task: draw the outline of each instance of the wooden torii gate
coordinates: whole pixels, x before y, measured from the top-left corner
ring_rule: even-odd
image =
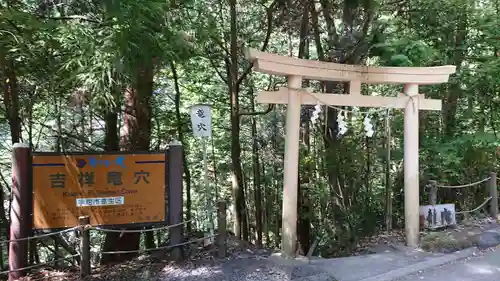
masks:
[[[282,219],[282,253],[290,257],[295,255],[296,242],[297,236],[296,231],[297,215],[299,140],[301,105],[315,105],[320,100],[329,105],[367,107],[387,107],[404,109],[404,186],[405,226],[406,242],[408,246],[418,247],[419,238],[419,110],[441,110],[441,100],[433,99],[426,99],[424,95],[418,93],[418,85],[448,83],[449,75],[455,73],[456,67],[452,65],[432,67],[373,67],[358,65],[350,65],[315,61],[295,58],[257,51],[250,48],[247,52],[247,57],[254,65],[254,70],[273,75],[287,76],[288,88],[282,88],[276,92],[265,91],[259,92],[256,98],[257,102],[269,104],[287,104],[285,131],[284,175]],[[333,94],[309,93],[301,88],[303,79],[326,81],[341,81],[350,83],[349,95]],[[404,90],[400,97],[369,96],[361,94],[361,83],[378,84],[404,84]]]

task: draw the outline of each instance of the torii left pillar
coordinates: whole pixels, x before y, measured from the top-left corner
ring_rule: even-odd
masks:
[[[284,186],[283,193],[282,222],[282,252],[288,255],[295,252],[297,236],[297,215],[298,179],[298,175],[300,134],[300,113],[302,103],[300,93],[296,91],[288,91],[288,102],[286,114],[285,133],[286,134],[285,151],[297,153],[285,153],[284,160]],[[288,87],[295,89],[300,89],[302,85],[302,76],[288,76]]]

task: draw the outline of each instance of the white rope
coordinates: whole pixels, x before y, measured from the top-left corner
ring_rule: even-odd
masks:
[[[163,226],[156,228],[132,230],[120,229],[106,229],[98,227],[92,227],[91,229],[100,231],[104,232],[119,233],[137,233],[150,232],[154,231],[167,229],[183,225],[193,221],[194,220],[188,220],[190,221],[185,221],[177,224],[165,226]]]
[[[80,256],[81,255],[77,254],[75,255],[69,256],[45,263],[38,264],[26,267],[13,270],[9,270],[0,272],[0,275],[8,274],[8,273],[21,271],[41,267],[47,265],[70,259]]]
[[[487,178],[480,180],[479,181],[467,184],[454,186],[441,185],[437,184],[435,186],[439,188],[447,188],[451,189],[456,188],[461,188],[475,186],[491,179],[491,177],[487,177]]]
[[[478,210],[484,206],[488,201],[492,199],[492,197],[488,197],[481,205],[474,209],[473,210],[465,211],[456,212],[456,214],[458,214],[469,213],[474,212]]]
[[[115,251],[101,252],[102,255],[122,254],[139,253],[154,251],[161,250],[165,250],[173,248],[202,241],[206,239],[209,239],[217,236],[219,234],[215,234],[215,235],[208,236],[201,238],[192,240],[174,245],[164,246],[163,247],[151,248],[135,250],[121,251]]]
[[[403,100],[407,100],[407,103],[408,102],[412,101],[414,110],[416,109],[415,101],[413,96],[409,96],[405,93],[404,93],[406,96],[402,98],[397,98],[399,99],[395,102],[387,106],[383,106],[376,110],[371,111],[361,112],[358,110],[348,110],[338,107],[331,105],[330,105],[317,96],[311,92],[307,90],[299,88],[300,89],[289,88],[288,89],[292,90],[299,91],[306,94],[310,96],[318,102],[327,107],[333,109],[353,114],[364,115],[368,115],[384,111],[388,109],[393,109],[395,105],[400,103]]]
[[[46,237],[48,237],[56,235],[73,231],[79,229],[79,227],[74,227],[72,228],[71,228],[63,230],[57,232],[53,232],[45,234],[34,236],[27,237],[23,238],[7,240],[0,241],[0,244],[3,244],[11,242],[16,242],[28,240],[38,239]]]

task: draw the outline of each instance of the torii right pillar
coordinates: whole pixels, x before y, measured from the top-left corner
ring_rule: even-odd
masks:
[[[404,94],[410,97],[417,97],[410,99],[404,110],[404,194],[405,229],[407,245],[411,247],[417,247],[419,242],[419,170],[419,109],[418,84],[406,84],[404,87]]]
[[[254,70],[273,75],[280,75],[288,77],[288,87],[273,92],[267,91],[259,92],[256,98],[257,102],[269,104],[287,104],[285,136],[285,151],[282,226],[282,253],[288,256],[295,256],[296,238],[298,184],[297,179],[299,150],[300,111],[301,105],[315,105],[320,101],[326,105],[368,107],[380,108],[385,107],[404,109],[404,200],[406,240],[408,246],[417,248],[419,241],[419,110],[441,110],[441,100],[429,99],[419,92],[418,85],[424,85],[444,83],[448,81],[449,75],[455,73],[456,66],[418,67],[376,67],[356,65],[349,65],[314,61],[294,58],[252,50],[248,50],[247,57],[254,65]],[[302,87],[302,79],[326,81],[334,81],[349,82],[350,86],[349,94],[327,94],[306,92]],[[374,84],[404,84],[403,98],[399,97],[373,96],[361,94],[361,83]]]

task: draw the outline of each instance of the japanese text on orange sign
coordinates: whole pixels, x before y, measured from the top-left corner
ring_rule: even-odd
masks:
[[[111,225],[141,223],[160,222],[165,220],[165,154],[161,153],[151,154],[75,155],[37,155],[33,156],[34,229],[62,228],[77,226],[79,216],[90,215],[91,225]]]

